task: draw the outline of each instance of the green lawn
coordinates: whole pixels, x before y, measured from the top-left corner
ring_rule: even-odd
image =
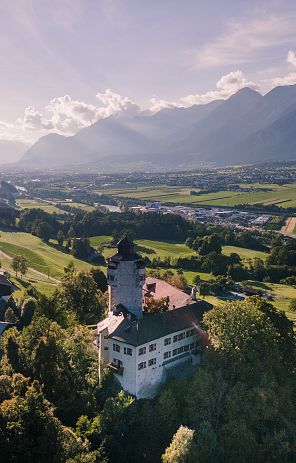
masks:
[[[72,260],[77,270],[86,270],[92,267],[90,264],[74,258],[74,257],[57,249],[52,245],[47,244],[38,238],[28,233],[18,232],[0,232],[0,250],[13,257],[16,254],[22,254],[26,256],[29,262],[29,266],[45,274],[49,273],[50,276],[56,278],[61,278],[63,274],[63,270]]]

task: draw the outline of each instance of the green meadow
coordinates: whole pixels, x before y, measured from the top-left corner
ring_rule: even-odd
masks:
[[[2,267],[10,272],[20,290],[14,294],[17,298],[21,297],[28,283],[32,284],[38,290],[47,295],[51,295],[57,287],[56,283],[50,282],[47,278],[48,275],[59,280],[63,275],[64,268],[72,261],[78,270],[88,270],[93,267],[89,264],[59,250],[55,243],[46,244],[37,237],[27,233],[19,232],[2,232],[0,234],[0,259]],[[148,256],[149,258],[158,257],[162,259],[166,257],[189,257],[195,253],[182,243],[146,240],[136,240],[136,250],[144,256]],[[296,321],[296,314],[289,312],[289,305],[292,298],[296,298],[296,289],[290,286],[272,283],[250,282],[255,287],[260,288],[270,293],[274,297],[272,302],[279,310],[284,310],[291,319]],[[22,280],[16,279],[11,266],[11,260],[4,255],[7,254],[12,257],[16,254],[22,254],[26,256],[29,262],[29,266],[43,274],[38,275],[30,270]],[[245,262],[256,257],[266,259],[267,253],[231,246],[224,246],[222,251],[226,254],[233,252],[238,253]],[[184,271],[183,274],[189,284],[193,284],[194,277],[198,274],[202,279],[207,280],[215,277],[211,274],[197,271]],[[110,242],[111,236],[97,236],[90,238],[91,244],[95,247]],[[116,252],[116,247],[104,248],[104,256],[108,257]],[[205,299],[214,304],[221,304],[221,299],[208,295]],[[159,274],[163,274],[167,270],[161,269]],[[171,270],[176,273],[175,269]],[[104,271],[107,269],[103,267]]]
[[[17,207],[21,209],[26,209],[26,208],[30,209],[34,209],[38,208],[50,214],[56,213],[59,214],[63,213],[63,211],[52,204],[47,203],[36,199],[17,199],[16,202]]]
[[[91,212],[96,209],[95,208],[95,207],[85,204],[76,202],[60,202],[61,205],[66,205],[75,208],[80,209],[83,211],[87,212]]]
[[[264,260],[268,257],[268,253],[266,252],[253,250],[245,248],[233,246],[223,246],[222,249],[223,254],[228,255],[232,253],[237,253],[241,258],[244,263],[247,263],[250,259],[259,258],[263,260]]]
[[[91,268],[91,265],[75,258],[69,254],[67,254],[60,250],[53,244],[52,245],[44,243],[41,239],[28,233],[18,232],[4,232],[0,231],[0,256],[2,251],[12,257],[17,254],[22,254],[27,257],[30,266],[38,271],[50,276],[58,279],[62,277],[64,268],[72,261],[78,270],[87,270]]]

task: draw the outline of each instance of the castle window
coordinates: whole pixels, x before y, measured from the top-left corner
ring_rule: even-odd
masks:
[[[184,346],[184,351],[186,351],[184,352],[189,351],[189,344],[188,344]]]
[[[127,355],[132,356],[132,350],[133,349],[129,348],[124,347],[124,354]]]
[[[173,338],[173,342],[176,342],[178,340],[178,336],[176,335],[174,335]]]
[[[184,351],[184,347],[183,346],[179,348],[178,349],[178,354],[182,353]]]
[[[178,341],[184,339],[185,337],[185,333],[180,333],[178,336]]]
[[[104,349],[106,352],[108,349],[108,347],[105,346]]]
[[[124,363],[120,360],[115,358],[113,360],[113,365],[117,367],[118,368],[122,368],[123,364]]]
[[[143,347],[139,349],[139,355],[143,355],[146,354],[146,347]]]
[[[168,351],[164,353],[163,358],[166,359],[170,358],[171,356],[171,351]]]
[[[148,366],[152,366],[156,364],[156,358],[151,358],[153,359],[149,359],[148,364]]]
[[[117,344],[113,343],[113,350],[117,352],[120,352],[120,346]]]
[[[142,370],[142,369],[146,368],[146,362],[142,362],[138,364],[138,370]]]
[[[150,344],[149,347],[149,352],[155,351],[156,349],[156,343],[152,343],[154,344]]]
[[[165,338],[164,340],[164,344],[165,346],[171,344],[171,338]]]
[[[173,352],[173,356],[177,355],[178,351],[178,349],[174,349]]]

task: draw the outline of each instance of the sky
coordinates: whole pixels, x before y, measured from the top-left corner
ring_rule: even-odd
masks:
[[[277,85],[296,84],[296,0],[102,0],[14,0],[9,2],[0,1],[0,58],[1,62],[0,109],[0,140],[15,140],[31,143],[49,132],[55,132],[69,136],[99,119],[125,111],[137,112],[141,110],[157,111],[165,107],[175,107],[203,104],[218,98],[227,98],[241,88],[248,86],[264,94]]]

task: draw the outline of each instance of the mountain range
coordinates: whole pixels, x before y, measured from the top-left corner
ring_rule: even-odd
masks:
[[[140,112],[131,114],[123,112],[98,121],[70,137],[52,133],[41,138],[27,150],[17,166],[29,168],[58,168],[71,167],[85,169],[100,168],[109,170],[117,168],[133,170],[139,169],[178,168],[187,168],[209,163],[218,165],[251,163],[278,160],[296,160],[296,85],[276,87],[264,96],[258,92],[249,88],[243,88],[226,100],[218,100],[202,105],[195,105],[188,108],[173,108],[163,109],[156,113]]]

